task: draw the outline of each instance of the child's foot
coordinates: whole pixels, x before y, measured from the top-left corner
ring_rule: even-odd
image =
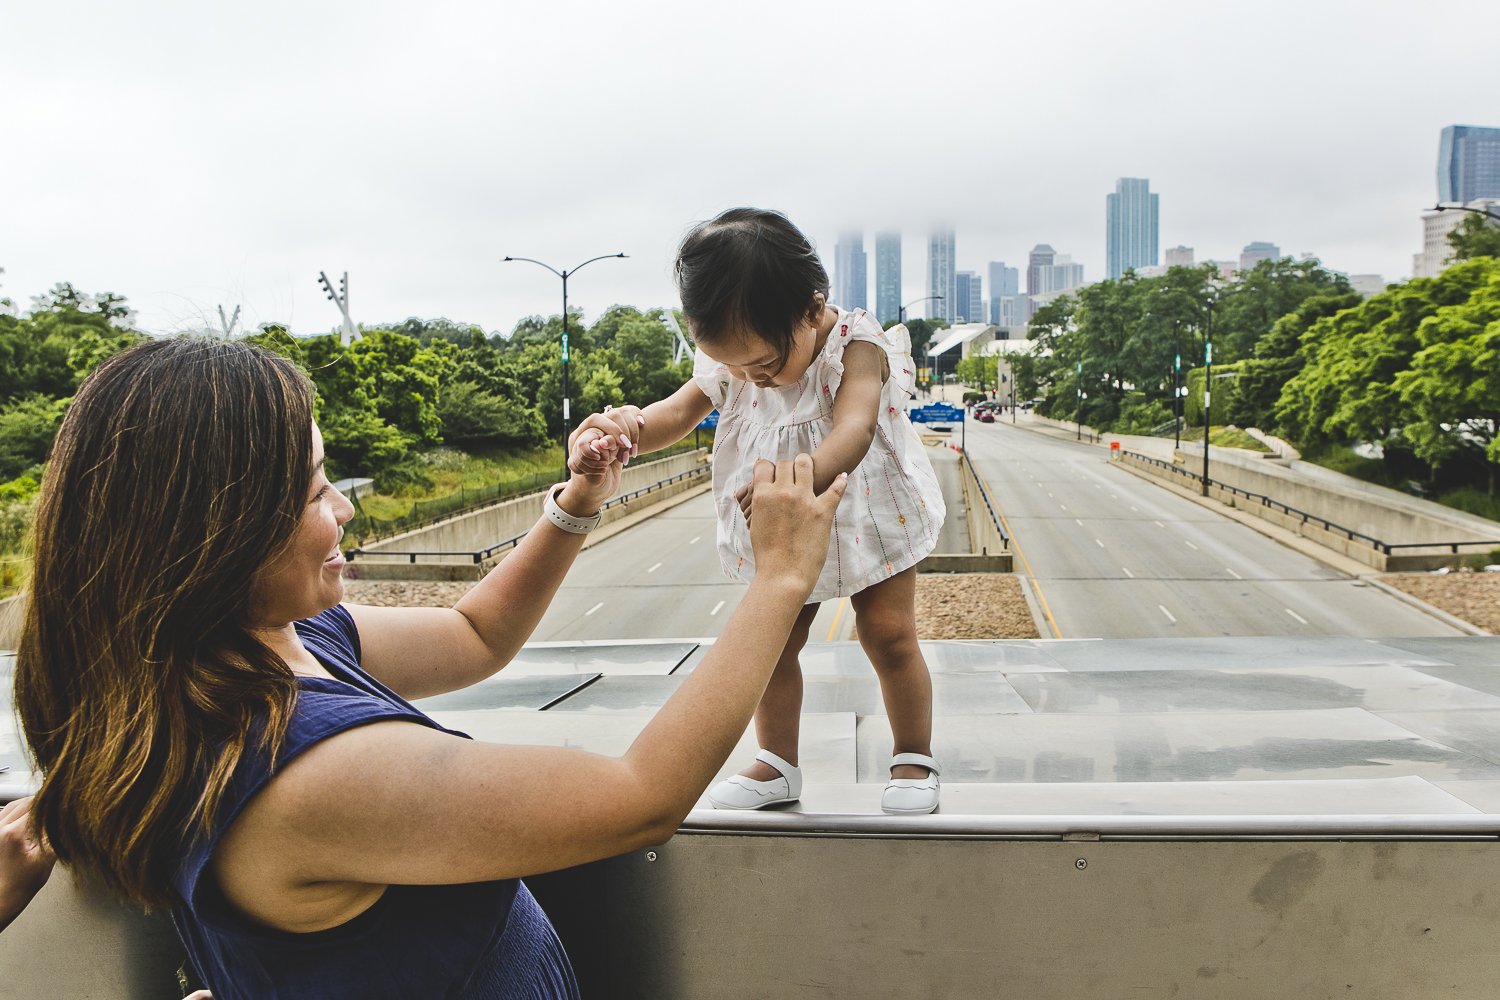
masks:
[[[939,765],[931,755],[911,753],[899,753],[892,757],[891,779],[885,787],[882,797],[882,811],[888,814],[905,815],[929,814],[937,808],[940,794]]]
[[[763,749],[756,754],[756,763],[742,772],[713,786],[707,794],[713,806],[720,809],[757,809],[778,803],[796,801],[800,796],[802,781],[800,768],[789,763],[775,754]]]

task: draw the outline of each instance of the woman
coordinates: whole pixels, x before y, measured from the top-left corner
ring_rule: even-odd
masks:
[[[757,468],[756,581],[710,654],[618,760],[574,750],[478,743],[434,724],[406,702],[476,683],[505,665],[534,629],[620,477],[620,463],[553,488],[544,515],[512,554],[450,610],[342,607],[340,534],[353,509],[327,482],[309,382],[289,361],[249,345],[180,338],[142,345],[109,360],[82,386],[60,430],[38,506],[32,591],[16,663],[16,703],[44,780],[32,806],[40,833],[62,861],[94,869],[125,898],[171,911],[186,948],[215,997],[574,997],[574,978],[550,925],[518,878],[610,856],[669,839],[742,733],[816,576],[843,482],[814,498],[810,458]],[[572,435],[570,461],[615,426],[593,417]]]

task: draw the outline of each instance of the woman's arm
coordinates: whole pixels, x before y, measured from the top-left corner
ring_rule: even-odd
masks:
[[[462,688],[491,676],[512,659],[540,622],[587,536],[564,531],[543,516],[512,551],[451,609],[347,606],[359,633],[363,667],[401,696],[412,700]],[[556,498],[560,509],[577,517],[591,517],[618,489],[621,463],[617,460],[570,479]],[[570,455],[577,456],[583,443],[602,433],[599,428],[612,425],[592,415],[570,437]]]
[[[50,851],[32,838],[30,823],[31,796],[12,801],[0,809],[0,931],[9,925],[46,883],[52,871],[54,859]]]
[[[251,803],[226,834],[214,858],[215,875],[233,903],[252,917],[278,929],[305,932],[336,925],[365,910],[388,884],[450,884],[542,873],[668,840],[745,731],[795,620],[819,574],[843,479],[819,498],[812,493],[812,461],[804,454],[794,462],[757,463],[758,515],[752,537],[758,573],[719,641],[619,759],[570,749],[494,745],[465,740],[409,723],[376,723],[327,738],[291,762]]]
[[[712,402],[694,381],[689,381],[667,398],[651,404],[643,409],[632,405],[614,407],[596,416],[611,423],[612,427],[592,440],[585,440],[579,464],[569,466],[575,472],[592,472],[602,465],[622,457],[624,462],[637,455],[659,450],[680,441],[713,410]]]

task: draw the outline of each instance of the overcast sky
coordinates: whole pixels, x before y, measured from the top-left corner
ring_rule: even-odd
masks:
[[[762,2],[386,3],[11,0],[0,7],[0,293],[23,305],[57,281],[128,296],[144,328],[162,333],[216,323],[216,305],[241,305],[250,325],[280,320],[302,334],[335,328],[339,316],[316,285],[317,271],[349,272],[354,317],[364,324],[438,315],[507,333],[521,316],[560,310],[560,281],[533,265],[498,262],[505,254],[539,258],[560,268],[622,250],[630,259],[595,262],[569,282],[570,300],[592,318],[613,302],[648,307],[676,302],[668,268],[685,227],[738,203],[780,208],[814,238],[832,270],[834,240],[845,225],[864,226],[873,279],[873,230],[894,225],[904,230],[904,297],[925,295],[926,230],[937,219],[954,224],[959,268],[980,271],[993,259],[1017,265],[1042,241],[1083,263],[1090,281],[1105,273],[1105,198],[1119,176],[1148,177],[1161,200],[1160,246],[1192,245],[1200,258],[1234,258],[1245,243],[1262,239],[1352,273],[1405,277],[1420,243],[1420,211],[1434,202],[1439,129],[1450,123],[1500,125],[1500,77],[1481,33],[1494,23],[1494,3],[1475,0],[1062,3]]]

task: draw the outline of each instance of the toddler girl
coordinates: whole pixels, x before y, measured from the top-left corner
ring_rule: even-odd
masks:
[[[675,269],[683,309],[697,346],[693,378],[672,395],[641,410],[631,406],[608,410],[620,433],[583,442],[601,468],[624,449],[631,455],[657,450],[683,439],[714,407],[720,411],[714,451],[713,481],[721,562],[728,576],[748,581],[755,571],[748,529],[754,510],[752,473],[757,459],[782,460],[807,452],[814,458],[815,491],[821,493],[843,472],[851,477],[838,510],[823,574],[799,617],[755,715],[760,750],[753,765],[708,791],[717,808],[752,809],[799,799],[802,781],[797,761],[803,684],[798,658],[820,601],[848,596],[855,611],[857,636],[877,673],[894,740],[890,779],[881,799],[885,813],[928,814],[939,804],[939,766],[931,755],[931,679],[918,645],[914,617],[915,565],[933,549],[945,511],[936,477],[905,411],[915,381],[908,334],[902,325],[885,331],[865,310],[843,311],[828,303],[829,277],[807,238],[779,212],[736,208],[690,230],[680,247]],[[584,457],[575,471],[593,471],[594,460]]]

